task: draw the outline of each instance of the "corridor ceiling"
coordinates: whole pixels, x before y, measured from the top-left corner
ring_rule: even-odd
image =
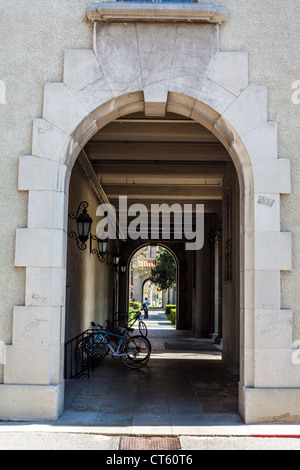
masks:
[[[171,204],[176,202],[185,203],[204,203],[222,200],[222,179],[224,174],[225,162],[232,160],[223,146],[210,131],[196,122],[174,114],[167,114],[165,118],[147,118],[141,113],[130,115],[112,122],[96,133],[86,145],[84,150],[110,203],[116,204],[120,195],[127,195],[129,203],[140,202],[147,204],[165,202]]]

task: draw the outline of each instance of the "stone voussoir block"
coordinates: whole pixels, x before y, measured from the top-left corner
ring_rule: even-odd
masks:
[[[278,158],[278,144],[277,123],[273,121],[268,121],[263,123],[254,129],[243,135],[243,143],[247,151],[252,164],[253,164],[268,160],[273,160]]]
[[[260,85],[249,85],[239,96],[226,110],[222,115],[225,120],[229,122],[236,132],[240,137],[266,122],[267,122],[267,87]]]
[[[101,71],[99,63],[92,49],[66,49],[64,52],[64,70],[63,81],[67,88],[75,94],[89,85],[95,82],[103,77],[103,72]]]
[[[221,114],[231,105],[236,98],[236,96],[218,84],[208,78],[204,80],[203,85],[199,94],[198,95],[197,100],[207,104],[216,111]]]
[[[96,123],[89,112],[76,97],[66,86],[64,83],[47,83],[45,86],[44,96],[43,117],[44,119],[70,135],[77,141],[92,127],[96,127]]]
[[[71,154],[76,143],[70,135],[43,119],[39,118],[33,121],[32,153],[32,155],[38,157],[58,162],[61,162],[62,156],[67,159],[70,152]]]
[[[238,97],[248,86],[248,52],[219,52],[213,65],[209,73],[208,78],[222,87],[229,92]]]

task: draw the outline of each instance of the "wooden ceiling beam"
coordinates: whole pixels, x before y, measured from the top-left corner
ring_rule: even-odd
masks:
[[[110,123],[98,132],[92,137],[91,142],[101,142],[105,140],[116,141],[116,140],[131,141],[175,141],[204,142],[218,142],[218,139],[208,130],[193,121],[183,120],[172,121],[156,120],[133,120],[120,120]]]
[[[141,185],[137,184],[129,185],[117,185],[111,184],[109,185],[102,185],[104,190],[110,200],[118,198],[120,195],[129,197],[133,197],[137,199],[161,199],[159,198],[168,199],[175,199],[179,200],[183,199],[187,200],[192,199],[196,200],[201,199],[218,199],[222,198],[222,186],[188,186],[184,185],[180,186],[166,185]]]
[[[85,150],[91,161],[98,160],[168,160],[177,161],[175,160],[211,161],[230,161],[230,157],[223,145],[218,143],[210,144],[184,143],[180,142],[176,143],[157,142],[141,143],[124,143],[116,142],[114,143],[89,143],[85,145]]]
[[[93,166],[94,170],[98,177],[119,176],[130,178],[139,176],[152,177],[162,177],[170,178],[174,177],[195,178],[220,178],[224,177],[225,165],[213,165],[193,164],[177,165],[172,162],[171,164],[152,163],[140,161],[131,163],[125,162],[124,163],[120,162],[112,164],[111,162],[107,163],[94,163]]]

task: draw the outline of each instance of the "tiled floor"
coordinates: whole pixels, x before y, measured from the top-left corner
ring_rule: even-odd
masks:
[[[220,350],[209,341],[192,338],[186,331],[176,331],[168,321],[162,312],[151,312],[147,321],[152,349],[151,359],[145,368],[137,370],[130,370],[119,361],[114,360],[109,356],[95,370],[90,378],[82,378],[68,381],[66,385],[66,410],[56,424],[60,426],[85,426],[96,432],[115,434],[168,434],[194,435],[203,432],[203,427],[216,426],[230,425],[239,427],[243,423],[237,412],[237,377],[229,374],[222,367]]]

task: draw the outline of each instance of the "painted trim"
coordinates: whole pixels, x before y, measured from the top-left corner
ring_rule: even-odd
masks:
[[[86,11],[87,19],[93,22],[155,22],[193,22],[221,24],[228,19],[228,9],[211,4],[177,3],[146,3],[124,2],[116,2],[114,3],[100,3],[88,6]]]

